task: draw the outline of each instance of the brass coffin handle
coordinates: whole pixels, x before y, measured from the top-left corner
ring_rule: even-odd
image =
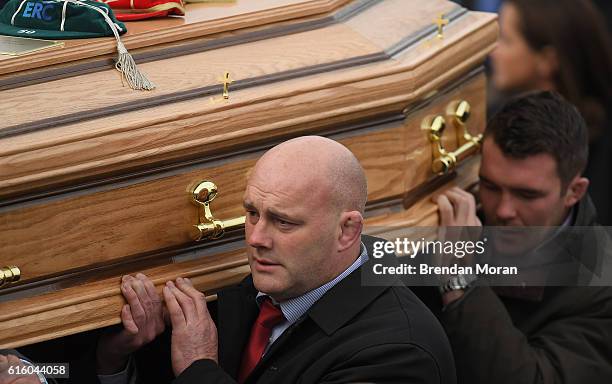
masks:
[[[471,106],[467,101],[463,100],[456,103],[451,103],[446,114],[452,116],[456,131],[457,143],[462,146],[466,144],[472,144],[472,148],[479,149],[482,141],[483,135],[479,134],[473,137],[468,130],[467,123],[471,115]],[[459,151],[458,148],[455,152]]]
[[[459,161],[479,149],[482,141],[482,134],[473,137],[469,132],[466,123],[470,116],[470,104],[466,101],[461,101],[450,105],[447,114],[451,117],[456,129],[456,138],[459,147],[454,151],[447,151],[442,144],[442,136],[446,126],[446,119],[441,115],[431,116],[425,119],[422,124],[422,128],[428,131],[429,135],[429,139],[432,145],[432,171],[437,174],[445,174],[453,170]]]
[[[193,238],[196,241],[217,239],[223,236],[226,231],[241,228],[245,223],[245,216],[242,216],[226,220],[215,219],[211,211],[210,203],[217,196],[218,190],[217,186],[213,182],[204,180],[198,183],[192,188],[190,194],[191,200],[198,208],[198,215],[199,223],[193,226],[196,228]]]
[[[19,280],[21,275],[20,269],[16,266],[6,266],[0,269],[0,287],[10,284]]]

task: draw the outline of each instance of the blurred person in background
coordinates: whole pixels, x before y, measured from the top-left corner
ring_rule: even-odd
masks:
[[[590,192],[598,212],[598,221],[605,225],[612,225],[612,180],[610,173],[612,162],[612,41],[604,19],[590,0],[505,0],[500,10],[500,36],[498,44],[491,56],[493,86],[503,93],[512,94],[535,90],[556,90],[577,107],[585,119],[589,129],[589,158],[585,176],[591,180]]]

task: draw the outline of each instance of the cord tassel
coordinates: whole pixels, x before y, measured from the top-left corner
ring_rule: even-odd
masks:
[[[117,45],[119,54],[115,65],[116,69],[122,73],[122,79],[125,78],[131,89],[138,90],[150,90],[155,89],[155,85],[138,69],[134,60],[121,41],[117,40]]]
[[[110,18],[108,13],[110,8],[101,8],[83,2],[79,0],[62,0],[66,3],[68,2],[87,7],[101,14],[113,33],[117,42],[118,57],[115,64],[115,68],[121,73],[122,84],[124,77],[132,90],[152,90],[156,87],[143,73],[139,71],[133,58],[129,53],[120,38],[118,29],[122,29]]]

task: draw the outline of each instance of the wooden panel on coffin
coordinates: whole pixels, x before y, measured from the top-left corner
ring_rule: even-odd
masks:
[[[6,113],[0,131],[0,264],[21,266],[24,280],[0,290],[0,347],[14,347],[118,323],[122,299],[117,286],[121,274],[143,271],[153,278],[157,286],[178,276],[190,276],[199,288],[211,293],[240,279],[248,272],[241,231],[236,229],[217,241],[194,243],[189,236],[198,216],[185,190],[196,181],[207,178],[218,184],[219,195],[212,205],[215,216],[224,219],[242,215],[242,196],[248,171],[265,150],[289,138],[309,134],[324,135],[340,141],[356,154],[366,171],[370,189],[366,215],[367,229],[380,235],[395,225],[437,224],[436,210],[430,195],[454,182],[466,187],[476,180],[477,161],[464,161],[453,174],[440,178],[431,173],[432,149],[421,122],[430,115],[444,114],[449,103],[465,98],[472,106],[471,133],[483,131],[485,114],[485,80],[480,66],[496,40],[497,26],[493,15],[469,12],[449,1],[389,0],[268,1],[251,5],[239,0],[245,11],[189,16],[178,29],[159,20],[138,24],[124,40],[139,60],[139,66],[161,86],[150,94],[123,89],[111,62],[100,63],[113,55],[110,39],[69,43],[66,50],[30,56],[31,63],[20,67],[14,61],[0,60],[0,105]],[[228,101],[210,103],[211,96],[220,97],[218,78],[228,69],[234,79]],[[443,12],[450,20],[443,39],[436,39],[433,20]],[[458,146],[453,126],[447,116],[448,128],[441,140],[450,151]]]
[[[0,222],[0,246],[3,250],[3,264],[20,266],[25,281],[114,261],[121,258],[133,258],[145,253],[173,248],[190,243],[191,226],[196,224],[196,209],[188,200],[186,190],[197,180],[206,179],[214,181],[220,189],[220,198],[213,203],[215,215],[221,219],[242,215],[242,196],[246,183],[246,174],[263,151],[258,150],[180,170],[174,170],[170,176],[159,175],[151,180],[132,179],[127,186],[113,188],[105,191],[82,191],[74,196],[69,194],[41,202],[25,203],[23,208],[5,209]],[[484,75],[481,74],[441,97],[428,101],[424,108],[412,111],[406,119],[377,126],[356,127],[334,136],[355,154],[365,169],[369,185],[368,201],[402,199],[404,194],[429,181],[431,177],[431,149],[427,134],[419,125],[426,116],[443,112],[448,104],[460,97],[472,102],[472,115],[470,125],[474,133],[482,131],[484,119]],[[442,139],[448,149],[456,148],[455,134],[450,129]]]

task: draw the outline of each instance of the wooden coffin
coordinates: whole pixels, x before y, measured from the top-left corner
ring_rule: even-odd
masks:
[[[121,275],[141,271],[150,276],[158,286],[181,275],[191,277],[200,289],[209,293],[240,280],[249,272],[240,225],[231,226],[219,238],[195,242],[196,225],[205,219],[202,206],[194,204],[192,189],[201,180],[214,181],[219,191],[209,207],[215,219],[224,220],[242,217],[242,196],[248,171],[265,150],[289,138],[309,134],[325,135],[343,143],[360,159],[368,177],[367,231],[384,235],[385,226],[437,225],[436,207],[430,200],[434,191],[454,183],[467,188],[477,180],[477,147],[462,135],[465,128],[473,137],[483,130],[485,118],[485,79],[481,65],[496,41],[497,27],[495,15],[472,12],[445,0],[240,0],[232,3],[187,5],[187,17],[127,23],[129,32],[121,38],[143,70],[158,87],[152,91],[135,91],[124,85],[111,60],[116,55],[114,38],[65,41],[64,47],[17,57],[0,58],[0,267],[18,266],[21,280],[11,282],[11,272],[7,270],[0,292],[0,348],[15,347],[118,323],[122,300],[118,282]],[[444,172],[437,158],[462,146],[456,165]],[[470,104],[469,120],[454,117],[460,100]],[[222,98],[224,72],[230,73],[229,99]],[[446,130],[434,136],[429,127],[446,121]],[[441,35],[435,20],[445,20]],[[441,137],[442,151],[431,141]]]

